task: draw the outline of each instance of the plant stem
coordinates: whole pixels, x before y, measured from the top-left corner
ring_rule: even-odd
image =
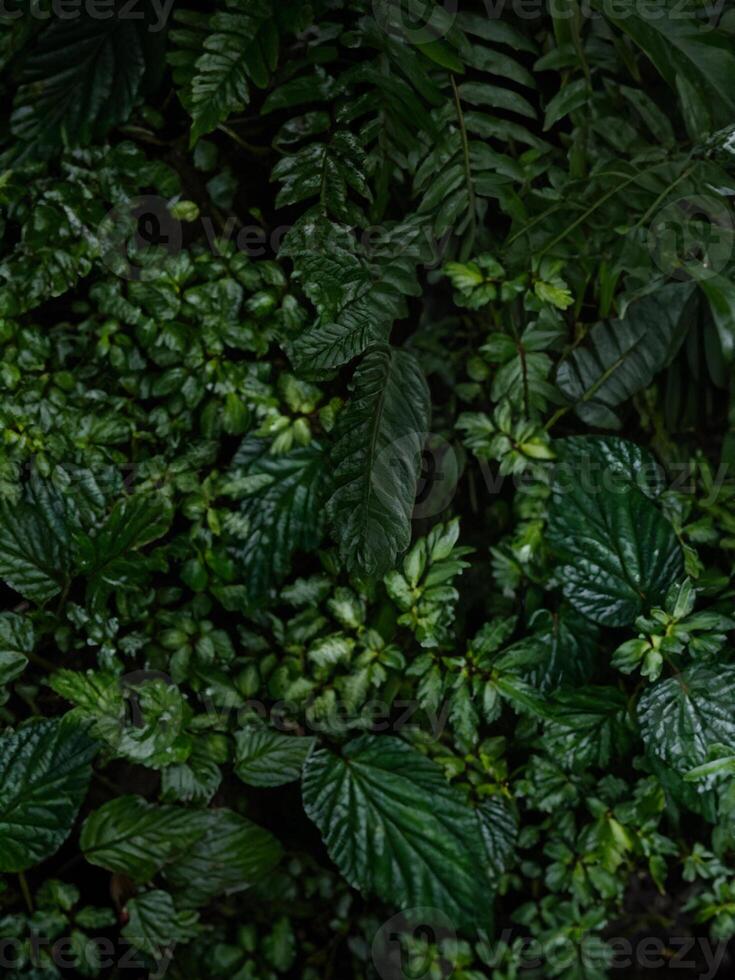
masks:
[[[28,909],[29,914],[33,914],[34,908],[32,896],[28,884],[27,880],[23,871],[20,871],[18,875],[19,882],[22,894]]]
[[[455,79],[454,74],[450,72],[450,76],[455,106],[462,143],[465,177],[468,189],[471,225],[470,246],[471,250],[476,234],[476,200],[470,165],[469,148],[468,138],[458,90]]]

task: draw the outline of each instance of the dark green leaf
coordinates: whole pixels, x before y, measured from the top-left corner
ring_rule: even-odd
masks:
[[[21,871],[38,863],[53,854],[68,837],[87,791],[92,772],[91,762],[97,751],[97,745],[75,721],[63,718],[59,720],[46,719],[33,721],[17,731],[0,735],[0,872]]]
[[[488,874],[489,861],[477,815],[446,782],[438,766],[395,737],[363,737],[349,743],[339,757],[324,749],[312,754],[306,765],[303,778],[304,807],[321,831],[330,855],[351,885],[400,907],[431,907],[443,911],[456,925],[481,924],[487,916]]]
[[[383,575],[410,542],[410,524],[420,466],[420,455],[428,430],[430,414],[429,392],[423,374],[412,356],[406,351],[376,350],[367,354],[355,373],[352,400],[340,419],[338,438],[332,456],[335,490],[327,506],[328,514],[339,543],[341,555],[348,567],[369,575]]]

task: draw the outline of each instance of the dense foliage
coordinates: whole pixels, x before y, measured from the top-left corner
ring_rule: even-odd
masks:
[[[11,0],[0,8],[0,769],[0,973],[9,980],[141,975],[241,980],[601,978],[675,967],[698,976],[731,975],[735,909],[735,659],[733,652],[735,261],[735,13],[689,0],[434,3],[430,0],[243,0],[86,3]]]

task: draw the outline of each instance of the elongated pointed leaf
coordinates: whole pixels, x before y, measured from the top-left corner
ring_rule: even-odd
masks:
[[[382,575],[394,564],[396,557],[410,543],[410,524],[420,466],[420,454],[428,431],[430,408],[428,386],[418,365],[409,352],[381,349],[368,353],[356,371],[353,383],[353,398],[341,418],[338,440],[333,451],[335,491],[328,503],[328,514],[340,546],[341,556],[349,568],[368,575]]]
[[[84,823],[80,837],[80,846],[87,860],[94,864],[126,875],[139,883],[148,881],[166,864],[190,848],[205,833],[206,817],[200,812],[173,806],[156,806],[137,796],[125,795],[112,800],[91,814]]]
[[[558,387],[575,405],[578,415],[589,424],[607,428],[619,428],[619,421],[613,409],[629,400],[635,393],[648,386],[655,375],[670,363],[681,345],[691,324],[692,304],[695,288],[692,283],[675,283],[661,288],[632,304],[622,319],[600,322],[592,328],[586,341],[561,364],[557,376]]]

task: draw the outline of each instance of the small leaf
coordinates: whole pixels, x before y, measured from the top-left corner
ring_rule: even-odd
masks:
[[[130,920],[121,931],[123,938],[134,947],[151,956],[158,961],[165,960],[170,949],[178,943],[186,943],[199,934],[198,914],[188,910],[177,911],[171,896],[166,891],[156,890],[144,893],[130,900],[126,908]]]
[[[26,654],[32,653],[34,646],[34,633],[32,621],[28,618],[15,613],[5,612],[0,614],[0,687],[9,683],[21,674],[29,662]]]

